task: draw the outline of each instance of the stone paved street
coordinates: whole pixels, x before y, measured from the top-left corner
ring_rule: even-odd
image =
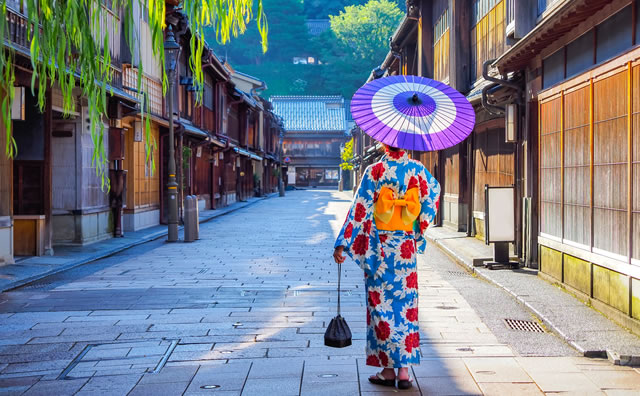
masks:
[[[552,334],[510,337],[495,329],[479,301],[468,302],[462,294],[508,299],[506,295],[462,293],[456,288],[493,288],[481,280],[468,275],[432,246],[419,261],[422,365],[412,368],[417,387],[409,391],[394,391],[369,384],[366,378],[376,371],[364,365],[365,300],[361,270],[348,260],[343,275],[343,312],[353,332],[353,346],[339,350],[323,346],[323,335],[328,322],[335,314],[337,272],[330,258],[333,242],[349,205],[348,194],[335,191],[309,190],[288,192],[285,198],[271,198],[201,225],[201,238],[198,242],[170,244],[155,241],[0,295],[0,394],[53,395],[208,395],[379,395],[395,393],[434,395],[484,394],[497,395],[567,394],[593,395],[634,395],[640,393],[640,372],[635,368],[613,366],[606,360],[583,358]],[[519,310],[521,318],[528,316],[521,306],[507,300],[511,310]],[[448,279],[450,275],[467,277],[464,281]],[[545,345],[538,352],[532,340]]]

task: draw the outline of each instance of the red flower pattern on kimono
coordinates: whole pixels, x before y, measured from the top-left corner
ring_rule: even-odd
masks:
[[[387,354],[383,351],[380,351],[378,355],[380,361],[382,366],[385,367],[387,366],[389,362],[389,358]]]
[[[427,181],[421,177],[419,182],[420,184],[420,192],[421,196],[428,196],[429,194],[429,189]]]
[[[401,257],[404,259],[408,259],[412,258],[412,257],[415,252],[414,240],[408,240],[401,244]]]
[[[369,240],[367,235],[362,234],[358,234],[360,235],[357,235],[353,244],[353,251],[358,255],[365,255],[368,249]]]
[[[344,234],[344,238],[346,239],[350,239],[352,236],[353,228],[353,224],[351,223],[349,223],[345,229]]]
[[[378,340],[383,341],[387,340],[389,337],[391,333],[391,329],[389,323],[385,321],[380,321],[377,326],[376,324],[375,330]]]
[[[422,220],[424,221],[420,221],[420,232],[423,233],[425,232],[429,225],[429,222],[426,220]]]
[[[371,233],[372,221],[373,220],[368,220],[363,223],[363,230],[366,234],[370,234]]]
[[[411,272],[406,278],[406,282],[407,288],[417,289],[418,287],[418,282],[417,273],[415,272]]]
[[[415,332],[408,334],[405,339],[405,350],[410,353],[412,353],[414,348],[419,348],[420,342],[419,333]]]
[[[374,308],[379,304],[381,303],[380,293],[377,291],[370,291],[368,301],[369,301],[369,305]]]
[[[385,170],[385,166],[381,161],[373,166],[371,173],[371,175],[374,181],[377,181],[381,179],[384,174]]]
[[[363,204],[359,203],[357,203],[355,209],[355,211],[354,218],[356,222],[362,222],[363,219],[366,215],[366,209]]]
[[[380,362],[378,357],[374,355],[371,355],[367,356],[366,364],[370,366],[374,366],[378,367],[380,366]]]
[[[406,312],[406,319],[412,322],[416,322],[418,319],[418,308],[408,308]]]
[[[407,189],[416,188],[418,187],[418,179],[415,177],[411,177],[408,184]]]

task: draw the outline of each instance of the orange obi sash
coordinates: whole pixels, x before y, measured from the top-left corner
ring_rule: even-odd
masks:
[[[394,191],[387,187],[382,187],[374,208],[374,217],[376,221],[377,230],[392,231],[400,230],[405,231],[413,231],[413,224],[420,213],[421,207],[419,196],[419,191],[417,187],[409,189],[405,194],[404,199],[396,199],[396,195]]]

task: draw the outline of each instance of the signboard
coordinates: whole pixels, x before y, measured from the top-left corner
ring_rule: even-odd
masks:
[[[515,207],[514,203],[515,191],[513,186],[505,187],[491,187],[486,184],[485,189],[485,243],[515,242]]]
[[[291,160],[290,157],[285,157],[284,160],[285,163],[290,163]]]

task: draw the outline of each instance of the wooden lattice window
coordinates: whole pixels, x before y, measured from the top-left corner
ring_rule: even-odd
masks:
[[[558,238],[562,238],[562,217],[561,164],[561,108],[562,98],[558,97],[540,105],[540,185],[539,189],[540,197],[540,232]]]
[[[627,72],[624,71],[594,83],[594,221],[594,248],[621,255],[628,256],[627,207],[628,192],[627,183],[628,158],[627,154],[628,140],[627,111]]]
[[[590,87],[588,86],[566,94],[564,98],[564,129],[563,136],[565,149],[563,154],[564,158],[564,238],[568,240],[582,245],[589,246],[591,242],[590,177],[590,114],[589,107]]]

